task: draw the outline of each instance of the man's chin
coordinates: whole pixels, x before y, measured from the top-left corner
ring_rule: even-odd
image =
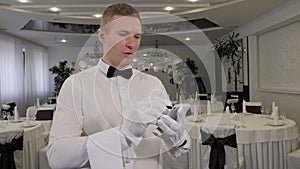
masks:
[[[130,58],[126,58],[121,61],[120,66],[120,67],[124,68],[132,64],[133,60],[133,59],[131,56]]]

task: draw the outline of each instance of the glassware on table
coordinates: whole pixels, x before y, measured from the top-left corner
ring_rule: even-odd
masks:
[[[2,114],[3,121],[1,125],[2,128],[6,128],[8,124],[8,120],[10,113],[11,112],[3,111]]]
[[[287,113],[283,112],[279,114],[281,115],[279,116],[281,120],[285,120],[286,118],[286,114]]]
[[[264,108],[265,107],[261,106],[260,110],[262,114],[265,114]]]
[[[235,105],[233,104],[231,104],[231,108],[233,114],[234,113],[236,112]]]

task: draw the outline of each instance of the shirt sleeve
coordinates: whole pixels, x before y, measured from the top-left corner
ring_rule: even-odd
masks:
[[[81,91],[81,86],[80,81],[73,76],[71,76],[66,80],[61,89],[57,102],[57,106],[56,110],[54,114],[53,122],[50,133],[49,142],[47,153],[49,164],[52,168],[60,169],[61,168],[81,168],[89,165],[88,162],[88,156],[86,146],[87,141],[87,137],[82,135],[84,132],[82,128],[83,117],[81,107],[81,98],[82,100]]]
[[[172,151],[171,149],[171,152],[175,157],[179,157],[186,153],[190,150],[190,138],[188,134],[186,137],[186,138],[182,144],[178,147],[174,147]]]
[[[188,134],[186,134],[186,137],[184,141],[177,147],[173,147],[170,151],[175,157],[179,157],[186,153],[190,150],[190,138]],[[161,91],[163,91],[166,96],[168,96],[167,92],[164,86],[160,80],[160,87]],[[172,105],[171,100],[169,104]],[[169,97],[168,99],[170,99]]]

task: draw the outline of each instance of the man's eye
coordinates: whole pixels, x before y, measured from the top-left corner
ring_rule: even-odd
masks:
[[[126,33],[119,33],[120,36],[125,37],[129,35]]]
[[[141,35],[135,35],[134,37],[137,39],[141,39]]]

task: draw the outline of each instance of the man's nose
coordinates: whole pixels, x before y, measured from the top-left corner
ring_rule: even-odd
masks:
[[[126,38],[126,47],[131,48],[129,49],[133,49],[137,44],[137,40],[132,36],[130,36]]]

